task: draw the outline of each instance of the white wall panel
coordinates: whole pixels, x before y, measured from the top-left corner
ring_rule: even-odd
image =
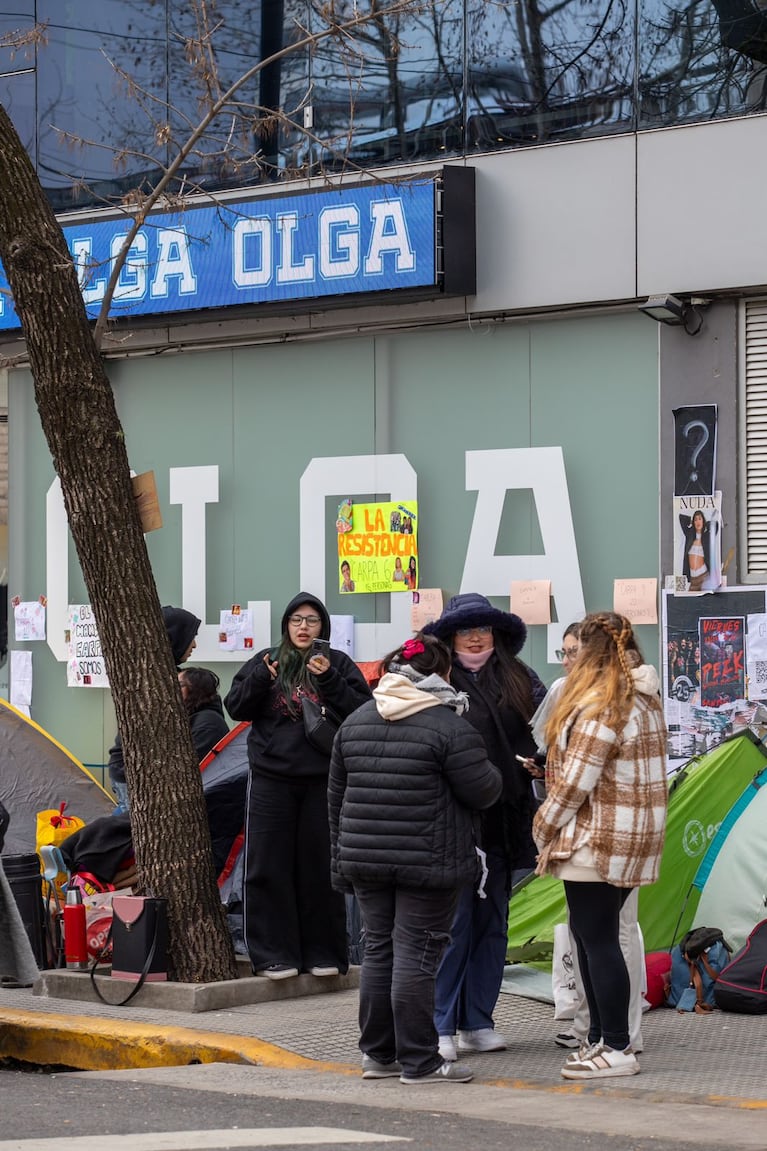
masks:
[[[761,116],[639,134],[637,155],[638,253],[638,294],[645,295],[662,292],[704,294],[709,291],[746,287],[761,287],[767,283],[767,117]]]
[[[636,295],[635,256],[635,137],[628,135],[491,155],[468,160],[477,167],[478,293],[470,308],[479,311],[530,309],[631,298]]]

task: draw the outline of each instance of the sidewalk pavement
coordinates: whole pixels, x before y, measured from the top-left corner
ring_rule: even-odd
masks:
[[[291,1071],[308,1070],[360,1077],[357,1018],[359,969],[353,968],[347,976],[326,978],[305,977],[277,982],[252,977],[227,985],[238,992],[233,1001],[210,1010],[189,1009],[189,996],[201,989],[175,984],[145,986],[128,1007],[110,1006],[96,999],[85,973],[47,972],[38,987],[48,991],[42,996],[29,989],[0,988],[0,1055],[38,1064],[93,1070],[182,1066],[194,1063],[238,1063]],[[564,1027],[553,1019],[553,1006],[502,992],[495,1013],[496,1028],[509,1039],[506,1052],[469,1056],[477,1082],[501,1088],[619,1094],[626,1100],[706,1104],[743,1110],[767,1110],[767,1016],[742,1016],[718,1011],[705,1016],[660,1009],[649,1012],[643,1018],[644,1052],[641,1057],[642,1074],[631,1078],[570,1085],[558,1075],[567,1053],[554,1045],[553,1036]],[[100,977],[113,993],[126,994],[130,985]],[[184,1010],[168,1008],[180,992]]]

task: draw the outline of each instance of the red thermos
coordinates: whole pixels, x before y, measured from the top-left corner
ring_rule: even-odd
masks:
[[[86,929],[86,910],[82,902],[81,892],[78,887],[67,890],[63,915],[64,925],[64,937],[66,968],[72,970],[87,970],[89,965],[88,960],[87,934]]]

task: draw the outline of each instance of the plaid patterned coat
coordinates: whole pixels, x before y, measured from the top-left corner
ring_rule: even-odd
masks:
[[[536,814],[532,833],[539,849],[538,875],[553,871],[552,863],[569,859],[577,848],[588,844],[593,853],[595,868],[606,882],[625,888],[651,884],[657,879],[664,839],[668,790],[666,774],[666,726],[658,695],[638,692],[623,730],[616,732],[595,718],[585,719],[581,710],[573,711],[555,746],[549,748],[547,767],[547,796]]]

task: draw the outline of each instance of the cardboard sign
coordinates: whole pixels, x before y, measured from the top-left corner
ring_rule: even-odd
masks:
[[[546,624],[551,623],[551,610],[550,606],[551,586],[551,580],[520,580],[511,582],[510,602],[512,611],[522,619],[527,625]]]
[[[631,624],[654,624],[658,623],[657,607],[658,578],[641,578],[637,579],[615,579],[614,585],[613,611],[627,618]]]
[[[132,487],[143,532],[147,533],[162,528],[163,524],[155,480],[154,471],[148,471],[132,478]]]

